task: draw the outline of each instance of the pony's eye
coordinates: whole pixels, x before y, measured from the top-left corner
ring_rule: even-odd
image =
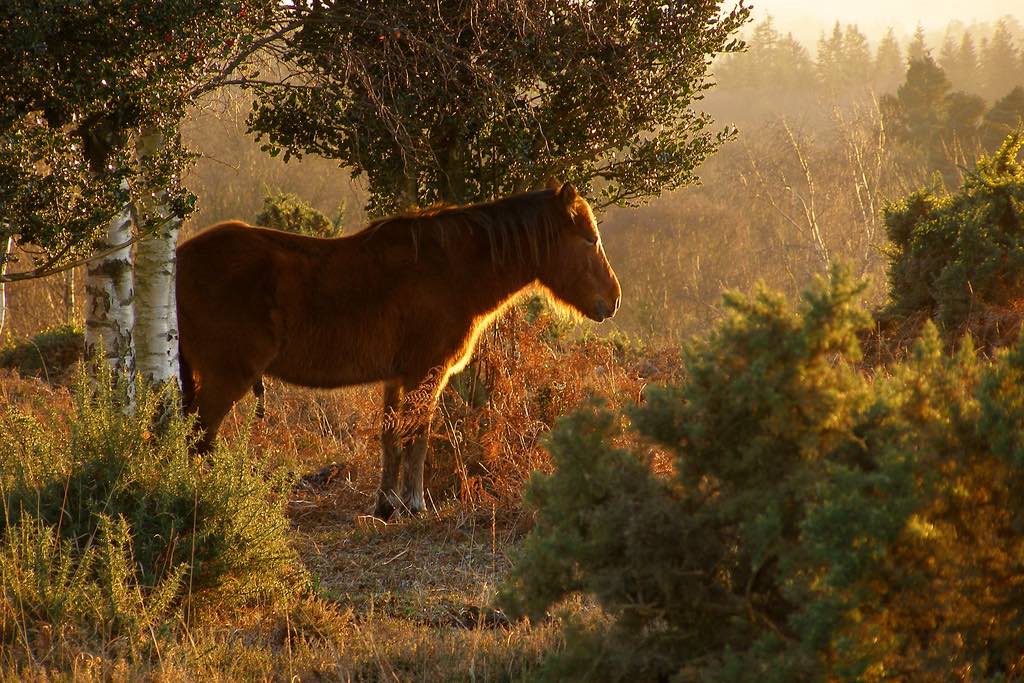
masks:
[[[585,241],[589,244],[592,245],[596,245],[598,241],[598,237],[595,235],[589,235],[584,237]]]

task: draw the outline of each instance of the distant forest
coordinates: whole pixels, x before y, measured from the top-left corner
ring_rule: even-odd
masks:
[[[754,25],[747,38],[748,52],[724,56],[714,67],[718,83],[710,108],[745,123],[771,114],[800,112],[809,98],[837,101],[862,99],[869,92],[879,97],[880,108],[892,125],[890,131],[894,140],[926,142],[938,148],[993,149],[1015,125],[1024,113],[1024,27],[1015,17],[1007,16],[995,22],[968,26],[959,21],[949,24],[941,41],[927,35],[920,24],[911,38],[901,42],[891,27],[881,38],[870,39],[856,25],[836,23],[830,33],[821,35],[813,51],[789,33],[780,32],[771,16]]]
[[[854,24],[836,23],[831,32],[820,37],[814,50],[801,43],[790,33],[783,34],[770,16],[753,26],[747,38],[748,52],[724,56],[716,65],[719,88],[728,91],[740,89],[769,90],[779,94],[816,88],[836,93],[868,89],[881,93],[893,91],[903,80],[909,62],[931,58],[944,72],[954,90],[979,96],[990,102],[1002,97],[1015,86],[1024,86],[1024,26],[1013,16],[1005,16],[993,24],[966,25],[954,21],[947,28],[940,44],[936,44],[919,24],[910,40],[901,42],[891,27],[881,38],[870,39]]]

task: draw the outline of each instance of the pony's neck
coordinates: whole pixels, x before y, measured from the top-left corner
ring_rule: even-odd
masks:
[[[468,306],[473,317],[487,316],[506,305],[518,295],[536,283],[539,278],[539,267],[528,255],[523,254],[504,262],[496,263],[490,258],[478,260],[462,271],[463,277],[459,278],[463,291],[459,293]]]

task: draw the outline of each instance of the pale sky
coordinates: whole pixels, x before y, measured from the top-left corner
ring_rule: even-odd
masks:
[[[760,0],[748,0],[747,4],[753,7],[754,22],[758,21],[768,14],[774,16],[779,29],[792,32],[802,39],[816,38],[822,27],[829,27],[837,20],[843,23],[856,23],[868,35],[877,35],[891,24],[900,34],[911,34],[919,21],[928,30],[942,29],[953,19],[959,20],[969,25],[975,21],[991,21],[1005,15],[1013,16],[1024,22],[1024,0]]]

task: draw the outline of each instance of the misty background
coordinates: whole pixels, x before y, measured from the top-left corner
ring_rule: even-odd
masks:
[[[956,189],[980,153],[993,151],[1024,116],[1024,16],[1015,1],[987,0],[969,3],[869,0],[857,3],[767,0],[753,4],[752,20],[743,29],[747,52],[717,58],[712,66],[714,85],[697,104],[714,118],[716,128],[736,127],[735,137],[696,171],[701,181],[638,206],[608,209],[600,218],[607,252],[622,281],[624,306],[609,328],[645,344],[673,343],[702,330],[720,315],[723,290],[748,289],[759,281],[794,296],[837,260],[870,283],[863,297],[869,307],[885,304],[887,248],[884,208],[920,188]],[[285,163],[264,153],[247,129],[250,95],[226,88],[194,109],[182,129],[185,143],[201,155],[186,181],[198,199],[197,210],[182,229],[185,237],[217,221],[232,219],[258,222],[270,198],[288,195],[318,211],[345,233],[358,230],[365,222],[366,187],[333,161],[310,155]],[[83,285],[78,273],[74,289],[55,278],[17,287],[10,296],[10,334],[30,335],[72,315],[68,296]]]
[[[856,24],[869,36],[880,36],[891,26],[899,37],[910,38],[918,24],[931,34],[943,33],[948,25],[970,25],[994,21],[1004,16],[1021,15],[1021,3],[1016,0],[979,0],[975,2],[944,0],[900,0],[896,2],[884,0],[863,0],[859,2],[832,1],[816,2],[809,0],[759,0],[749,4],[752,8],[752,16],[755,23],[769,16],[774,17],[783,30],[792,32],[797,39],[807,43],[815,42],[821,32],[829,30],[836,21]]]

